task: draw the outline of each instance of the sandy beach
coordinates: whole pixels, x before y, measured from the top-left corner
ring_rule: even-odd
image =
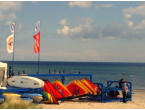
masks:
[[[49,104],[50,105],[42,104],[38,105],[45,109],[144,109],[145,107],[145,91],[143,90],[134,90],[133,99],[132,101],[128,101],[127,103],[117,102],[109,102],[105,103],[95,102],[90,102],[74,101],[70,101],[60,102],[60,104],[59,105]]]

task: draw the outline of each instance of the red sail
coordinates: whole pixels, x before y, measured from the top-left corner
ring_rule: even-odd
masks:
[[[83,95],[88,94],[88,91],[84,89],[86,88],[81,85],[83,84],[79,84],[81,83],[77,80],[73,80],[72,82],[68,84],[67,89],[73,94],[71,95],[77,96],[79,96]]]
[[[58,102],[56,98],[56,94],[54,94],[54,91],[56,90],[52,89],[52,86],[50,87],[51,84],[49,83],[44,81],[44,87],[42,87],[42,91],[47,93],[48,95],[49,93],[49,97],[47,94],[47,99],[49,100],[46,100],[42,103],[53,103],[57,104]],[[52,100],[49,99],[52,98]],[[50,84],[50,85],[49,86],[49,84]],[[46,97],[46,96],[45,95],[45,97]]]
[[[46,81],[47,84],[49,88],[51,93],[53,94],[56,99],[62,99],[63,98],[61,94],[57,91],[49,81]]]
[[[52,83],[52,84],[59,93],[64,97],[68,97],[72,96],[71,92],[64,86],[66,85],[63,85],[61,81],[57,80],[53,82]]]

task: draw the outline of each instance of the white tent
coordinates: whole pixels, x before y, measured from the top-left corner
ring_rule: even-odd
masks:
[[[4,63],[0,62],[0,87],[5,87],[7,83],[7,63]]]

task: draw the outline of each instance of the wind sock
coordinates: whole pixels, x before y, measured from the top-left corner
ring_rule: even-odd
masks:
[[[34,50],[35,54],[38,53],[39,53],[40,40],[40,32],[39,32],[32,37],[35,39]]]

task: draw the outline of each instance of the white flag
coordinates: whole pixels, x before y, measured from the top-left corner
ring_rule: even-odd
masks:
[[[15,23],[13,23],[10,25],[10,29],[13,34],[15,30]]]
[[[39,21],[36,23],[35,32],[39,32],[40,30],[40,21]]]
[[[10,34],[12,35],[8,36],[7,40],[6,38],[7,45],[7,49],[8,53],[13,53],[14,43],[14,34]]]

